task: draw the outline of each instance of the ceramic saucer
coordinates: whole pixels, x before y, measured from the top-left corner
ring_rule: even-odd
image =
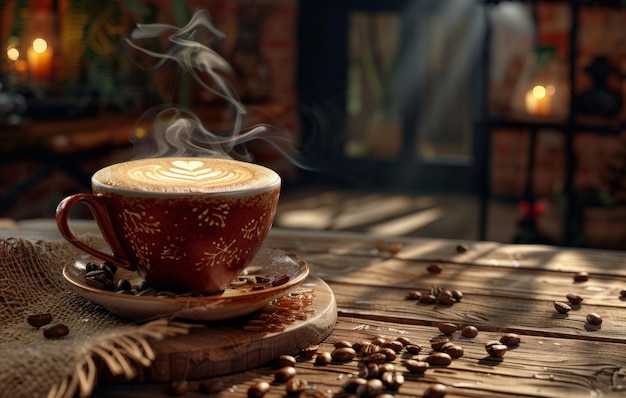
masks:
[[[272,301],[285,295],[302,284],[309,274],[309,268],[306,262],[295,255],[280,249],[263,247],[242,274],[249,278],[252,274],[267,277],[271,280],[280,276],[288,275],[287,282],[278,286],[257,290],[252,289],[252,283],[233,283],[224,292],[215,295],[195,297],[180,295],[174,298],[147,296],[138,296],[107,291],[88,286],[85,281],[85,266],[90,261],[102,263],[88,254],[66,264],[63,270],[63,277],[72,289],[91,301],[99,304],[112,313],[124,318],[142,320],[168,316],[205,321],[214,321],[234,318],[249,314],[260,309]],[[133,287],[142,280],[137,274],[119,267],[115,274],[115,280],[122,278],[130,280]]]

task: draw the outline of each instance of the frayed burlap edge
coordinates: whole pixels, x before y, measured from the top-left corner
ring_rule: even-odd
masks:
[[[100,358],[113,376],[124,376],[126,380],[131,380],[137,376],[137,371],[130,361],[134,361],[148,368],[156,357],[147,339],[162,340],[168,337],[188,333],[191,325],[179,323],[172,323],[166,319],[160,319],[148,323],[131,332],[108,338],[103,338],[87,347],[82,359],[76,365],[75,372],[64,379],[57,385],[52,387],[47,396],[49,398],[70,398],[75,396],[86,397],[90,396],[96,386],[98,370],[94,358]]]

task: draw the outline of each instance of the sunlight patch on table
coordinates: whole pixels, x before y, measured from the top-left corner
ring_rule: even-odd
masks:
[[[444,213],[442,209],[438,207],[428,209],[376,225],[367,229],[368,233],[396,236],[397,235],[404,235],[421,228],[443,217]]]
[[[277,226],[285,228],[295,228],[324,230],[328,228],[332,220],[334,212],[333,208],[329,206],[330,207],[322,207],[314,209],[309,209],[285,211],[275,217]]]

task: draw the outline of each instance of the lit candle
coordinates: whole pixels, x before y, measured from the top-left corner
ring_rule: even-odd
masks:
[[[529,114],[546,116],[550,114],[552,110],[552,96],[554,93],[554,87],[552,86],[545,87],[540,85],[536,85],[526,93],[525,104],[526,102],[526,109]]]
[[[33,42],[32,47],[28,49],[27,56],[27,60],[30,72],[31,80],[34,84],[42,84],[49,83],[51,80],[53,53],[51,48],[49,48],[47,42],[42,38],[36,38]]]

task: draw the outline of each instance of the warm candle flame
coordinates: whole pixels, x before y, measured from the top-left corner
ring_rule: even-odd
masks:
[[[533,86],[532,92],[533,96],[538,99],[542,99],[542,98],[546,97],[546,88],[542,86],[538,85],[534,87]]]
[[[33,44],[32,46],[34,51],[39,54],[43,53],[47,50],[48,46],[47,42],[44,39],[40,38],[35,38],[37,39],[33,40]]]
[[[20,55],[19,50],[12,46],[9,46],[7,49],[7,58],[12,61],[16,61],[18,60]]]

